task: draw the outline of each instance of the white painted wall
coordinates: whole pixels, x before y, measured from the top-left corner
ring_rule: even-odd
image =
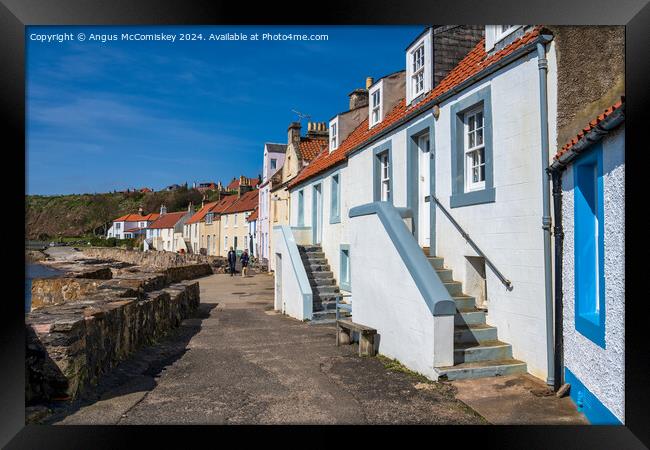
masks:
[[[563,258],[563,305],[564,365],[624,424],[625,414],[625,249],[625,183],[624,146],[624,125],[603,139],[604,238],[605,306],[605,349],[598,346],[575,329],[574,190],[574,183],[572,165],[563,174],[562,187],[563,191],[562,204],[564,235]]]
[[[538,71],[536,53],[531,53],[440,104],[440,116],[435,122],[435,137],[431,145],[435,155],[435,176],[436,196],[504,275],[512,281],[513,290],[508,292],[488,266],[487,273],[488,323],[498,327],[498,338],[512,344],[514,357],[527,362],[529,372],[540,379],[547,379],[546,342],[542,213],[542,175]],[[349,208],[373,201],[372,172],[372,149],[389,139],[392,143],[392,191],[394,206],[406,206],[407,189],[406,152],[407,127],[425,119],[424,115],[397,129],[389,136],[373,143],[350,157],[345,165],[336,169],[341,172],[341,224],[329,224],[330,190],[329,172],[291,190],[291,226],[297,225],[297,191],[304,188],[304,226],[312,226],[312,192],[314,183],[323,182],[323,249],[337,281],[339,277],[339,244],[351,244]],[[450,108],[454,103],[487,85],[491,85],[495,203],[449,208],[451,192],[451,139]],[[445,264],[454,271],[454,279],[466,283],[466,257],[477,255],[442,213],[438,210],[436,221],[436,254],[445,258]],[[549,105],[551,144],[555,141],[555,122],[556,108],[554,99]],[[549,81],[556,77],[553,46],[549,52]],[[388,264],[393,258],[388,253],[377,256],[389,273]],[[557,91],[553,81],[549,87],[549,98]],[[351,254],[351,265],[355,268],[357,255]]]
[[[312,293],[305,270],[298,252],[295,240],[288,226],[284,226],[287,230],[286,238],[280,227],[274,227],[274,252],[282,255],[282,265],[281,269],[275,271],[274,277],[281,276],[281,289],[276,289],[274,295],[274,301],[275,309],[281,312],[299,320],[311,320],[313,309]],[[302,294],[308,294],[307,298]],[[276,278],[276,286],[278,282]],[[275,253],[273,256],[275,260]]]
[[[486,268],[488,310],[487,323],[498,327],[498,338],[513,345],[513,357],[527,362],[530,373],[545,381],[547,374],[544,281],[543,234],[541,226],[542,208],[542,176],[538,70],[536,53],[531,54],[502,69],[465,92],[446,101],[440,106],[440,118],[435,122],[436,196],[493,263],[512,282],[513,290],[509,292],[490,268]],[[489,84],[491,88],[493,135],[493,165],[496,202],[455,208],[448,207],[451,193],[451,138],[450,107],[458,101]],[[445,258],[445,264],[454,271],[454,279],[465,283],[467,279],[465,256],[477,255],[442,212],[438,211],[436,219],[436,254]]]
[[[354,321],[377,329],[379,341],[378,352],[389,357],[398,359],[404,365],[432,379],[438,379],[434,367],[453,365],[453,316],[434,317],[390,238],[384,228],[378,216],[373,214],[353,218],[350,223],[351,240],[350,245],[352,304],[352,315]]]

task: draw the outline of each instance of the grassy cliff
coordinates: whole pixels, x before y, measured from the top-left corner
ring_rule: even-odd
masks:
[[[52,196],[30,195],[26,196],[26,239],[50,239],[60,237],[72,237],[97,234],[106,234],[105,226],[119,216],[130,213],[137,213],[140,205],[143,209],[145,214],[159,212],[161,204],[165,204],[169,212],[186,209],[190,200],[195,206],[200,206],[203,196],[200,192],[193,189],[182,188],[172,192],[153,192],[147,193],[133,192],[127,193],[81,194]],[[208,200],[213,196],[209,195]]]

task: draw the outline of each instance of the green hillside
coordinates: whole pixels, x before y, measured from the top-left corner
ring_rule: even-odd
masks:
[[[140,205],[143,209],[145,214],[159,212],[161,204],[166,204],[168,212],[187,209],[190,200],[195,206],[200,206],[203,196],[198,190],[183,188],[172,192],[158,192],[142,193],[138,192],[49,196],[33,195],[26,196],[26,239],[50,239],[60,237],[72,237],[96,234],[106,234],[105,226],[115,218],[128,213],[137,213]],[[211,200],[216,193],[209,192],[207,200]]]

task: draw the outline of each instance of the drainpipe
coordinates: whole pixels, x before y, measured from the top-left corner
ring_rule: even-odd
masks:
[[[562,384],[563,348],[563,288],[562,284],[563,246],[563,241],[564,235],[562,221],[562,189],[561,185],[562,173],[562,169],[556,170],[550,169],[550,175],[552,176],[553,194],[554,224],[554,253],[555,275],[555,288],[554,292],[555,302],[555,344],[554,367],[554,390],[557,391]]]
[[[545,289],[546,319],[547,351],[547,385],[555,386],[554,373],[554,351],[552,276],[551,255],[551,227],[549,181],[549,176],[546,170],[549,164],[548,119],[547,86],[547,62],[545,45],[542,41],[537,44],[540,103],[541,144],[542,174],[542,201],[543,211],[542,222],[544,245],[544,267]]]

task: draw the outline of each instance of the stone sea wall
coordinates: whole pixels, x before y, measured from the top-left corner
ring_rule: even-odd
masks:
[[[209,256],[193,254],[181,254],[173,252],[159,251],[152,251],[144,252],[136,250],[130,250],[115,248],[94,247],[82,248],[83,254],[90,258],[109,259],[137,265],[147,266],[153,268],[161,268],[165,269],[178,266],[184,266],[192,264],[209,264],[215,273],[221,273],[227,265],[226,258],[218,256]]]
[[[111,292],[100,292],[82,301],[43,307],[28,314],[26,318],[27,345],[26,352],[26,404],[57,399],[73,399],[98,382],[100,376],[109,371],[118,363],[142,346],[155,342],[171,329],[176,327],[199,306],[199,282],[186,281],[173,284],[161,290],[150,292],[145,297],[118,297],[116,289]]]
[[[191,315],[200,303],[198,282],[190,280],[213,273],[213,268],[207,262],[191,261],[187,258],[169,259],[142,257],[142,253],[113,249],[101,249],[109,252],[71,252],[63,259],[42,262],[62,273],[60,278],[32,279],[32,309],[25,317],[27,339],[26,356],[26,401],[29,406],[57,399],[75,399],[98,382],[99,378],[139,348],[156,341]]]

